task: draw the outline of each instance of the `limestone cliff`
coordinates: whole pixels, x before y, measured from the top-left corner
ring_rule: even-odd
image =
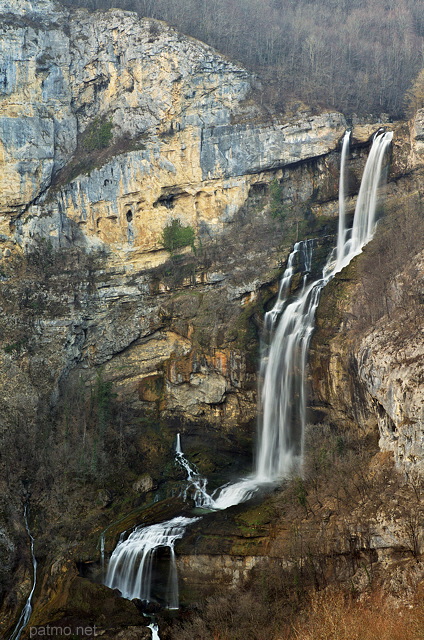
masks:
[[[322,303],[317,315],[317,332],[314,339],[311,367],[315,404],[333,419],[350,421],[366,431],[375,429],[380,439],[380,448],[384,451],[392,451],[397,465],[404,473],[422,475],[423,469],[424,420],[422,390],[423,363],[422,340],[422,185],[423,163],[421,133],[423,112],[419,111],[395,143],[391,177],[385,196],[386,219],[381,221],[375,240],[354,263],[324,291]],[[333,323],[336,308],[337,324]]]
[[[236,315],[249,300],[253,301],[271,269],[279,265],[279,256],[273,253],[280,242],[273,230],[263,273],[253,270],[261,249],[245,237],[246,263],[251,265],[247,283],[234,255],[223,271],[185,268],[186,278],[180,283],[205,282],[200,298],[179,297],[171,307],[180,329],[163,332],[160,297],[170,286],[145,270],[165,263],[170,256],[160,243],[164,227],[174,218],[195,228],[197,243],[228,242],[220,234],[238,235],[236,215],[256,186],[259,195],[280,170],[305,160],[325,157],[336,148],[346,124],[341,114],[324,114],[288,123],[270,118],[250,97],[254,81],[247,73],[203,44],[181,36],[165,24],[137,18],[134,14],[117,10],[95,15],[80,11],[71,14],[48,2],[36,8],[25,2],[5,8],[2,43],[4,51],[0,133],[2,148],[1,207],[5,265],[23,251],[73,249],[104,254],[102,275],[89,293],[86,282],[68,296],[57,286],[64,310],[55,321],[38,316],[40,335],[49,335],[49,347],[42,343],[55,395],[60,379],[76,365],[101,365],[126,348],[131,349],[105,371],[132,391],[144,380],[159,376],[170,357],[188,364],[168,366],[165,407],[198,415],[203,405],[231,405],[234,386],[245,368],[243,352],[229,348],[230,340],[210,343],[215,349],[225,343],[222,354],[212,352],[206,364],[196,364],[192,342],[193,318],[202,306],[211,306],[212,290],[223,288]],[[300,192],[299,177],[287,178],[287,200],[308,200],[329,181],[324,169],[311,179],[311,187]],[[41,308],[54,294],[39,295],[29,304]],[[263,236],[273,227],[257,213]],[[323,201],[330,199],[335,184],[322,196]],[[112,371],[125,368],[126,375],[113,376]],[[167,270],[184,271],[173,262]],[[185,374],[177,373],[178,366],[184,366]],[[248,223],[256,224],[254,213]],[[9,344],[20,342],[11,336]],[[131,372],[128,362],[136,363]]]
[[[195,226],[201,239],[212,237],[228,223],[246,199],[250,184],[261,181],[260,172],[328,153],[335,146],[346,125],[341,114],[326,114],[290,123],[271,121],[249,97],[253,81],[246,71],[217,55],[210,47],[181,36],[165,24],[136,18],[135,14],[119,11],[95,15],[80,11],[71,15],[47,5],[42,16],[33,13],[29,2],[25,16],[35,24],[23,25],[8,16],[2,40],[4,48],[2,119],[2,212],[20,218],[17,240],[24,245],[35,232],[49,237],[61,247],[71,243],[68,218],[77,222],[91,241],[99,241],[123,250],[127,257],[160,248],[160,233],[171,215]],[[84,143],[84,133],[107,122],[111,125],[110,151],[91,158]],[[72,173],[56,174],[76,151],[79,161],[88,155],[92,164],[72,165]],[[53,176],[57,176],[54,196],[48,191]],[[31,144],[27,140],[41,140],[42,144]],[[266,121],[257,127],[257,119]]]
[[[27,550],[20,503],[32,495],[42,586],[38,599],[39,609],[60,582],[61,569],[50,574],[52,565],[70,567],[60,543],[54,528],[70,527],[67,538],[91,536],[90,549],[96,546],[99,530],[131,508],[173,491],[166,483],[181,482],[172,467],[172,445],[179,429],[199,465],[219,482],[251,464],[251,439],[255,424],[257,334],[263,305],[271,294],[284,255],[303,219],[300,203],[332,215],[336,189],[337,147],[346,125],[342,114],[302,115],[290,123],[274,117],[254,101],[255,79],[202,43],[183,37],[166,25],[121,11],[92,14],[84,11],[68,12],[52,1],[2,4],[0,132],[2,339],[1,363],[3,442],[2,476],[4,524],[1,552],[5,560],[3,590],[6,628],[24,599],[29,580],[28,563],[19,561],[21,549]],[[292,223],[283,230],[267,213],[267,184],[285,174],[284,199],[293,210]],[[197,254],[183,248],[177,256],[162,246],[162,231],[175,218],[194,229]],[[16,581],[11,580],[11,566],[16,567]],[[79,550],[75,557],[93,553]]]

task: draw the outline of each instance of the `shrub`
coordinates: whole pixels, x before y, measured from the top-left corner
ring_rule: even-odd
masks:
[[[172,252],[177,249],[187,246],[191,246],[194,251],[195,232],[194,228],[189,225],[183,226],[179,219],[172,219],[169,224],[166,225],[162,233],[162,243],[165,248],[166,249]]]
[[[24,350],[26,347],[28,343],[28,338],[23,338],[21,339],[20,339],[15,342],[6,344],[3,348],[4,352],[8,354],[20,354],[22,350]]]
[[[106,148],[109,146],[112,140],[112,131],[113,125],[111,121],[103,121],[99,118],[96,118],[87,128],[83,134],[82,145],[85,151],[89,152]]]
[[[270,215],[274,218],[278,218],[283,221],[286,215],[286,211],[284,206],[282,202],[282,187],[276,178],[270,183],[269,191],[270,199],[270,208],[269,206]]]

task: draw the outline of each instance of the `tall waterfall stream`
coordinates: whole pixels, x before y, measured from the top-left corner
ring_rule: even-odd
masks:
[[[350,135],[347,131],[343,140],[341,159],[339,194],[339,223],[337,244],[323,270],[321,277],[311,282],[310,275],[314,241],[308,240],[296,243],[288,259],[286,269],[281,279],[278,296],[274,306],[265,316],[265,330],[259,376],[261,380],[258,435],[255,467],[252,475],[235,483],[226,484],[210,495],[207,491],[207,481],[184,456],[178,433],[175,451],[176,463],[187,472],[187,483],[184,497],[191,496],[196,506],[214,510],[222,510],[247,500],[263,485],[277,482],[301,466],[305,420],[305,373],[308,349],[314,327],[315,315],[321,292],[327,283],[357,255],[373,236],[375,229],[379,185],[382,177],[384,156],[392,140],[392,132],[378,133],[375,137],[365,166],[357,201],[352,228],[346,228],[345,205],[345,168]],[[174,546],[175,542],[183,536],[187,527],[199,518],[178,517],[168,521],[148,526],[139,526],[126,538],[122,536],[111,556],[105,581],[106,586],[119,589],[124,597],[150,601],[153,559],[158,548],[168,547],[170,555],[168,583],[166,590],[166,607],[178,609],[178,585]],[[295,297],[290,297],[290,287],[295,270],[302,272],[302,284]]]
[[[32,612],[32,598],[36,587],[37,577],[37,561],[34,552],[34,539],[29,529],[28,516],[28,505],[25,503],[24,512],[25,527],[30,540],[30,546],[33,575],[33,581],[31,590],[14,630],[8,640],[20,640],[21,635],[28,623]]]

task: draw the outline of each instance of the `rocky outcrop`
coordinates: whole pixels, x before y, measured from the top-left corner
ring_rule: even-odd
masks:
[[[423,404],[421,380],[423,373],[422,338],[419,317],[414,309],[412,316],[401,307],[393,310],[389,316],[385,315],[372,327],[363,328],[358,332],[355,320],[359,308],[366,304],[361,287],[348,281],[343,283],[340,278],[336,284],[323,294],[323,304],[318,313],[318,331],[314,339],[311,362],[314,369],[311,377],[314,401],[313,409],[321,420],[323,415],[338,423],[343,422],[354,428],[360,427],[365,432],[379,434],[379,445],[382,451],[392,451],[399,469],[408,474],[423,474],[422,459],[424,431],[423,422]],[[331,335],[326,318],[326,313],[333,313],[336,308],[340,327],[337,335]],[[403,286],[413,286],[405,276],[401,285],[401,274],[398,274],[398,285]],[[417,256],[415,266],[422,264],[422,257]]]
[[[373,402],[373,407],[377,420],[380,437],[379,446],[384,451],[392,451],[397,465],[409,474],[424,474],[423,450],[424,446],[424,402],[422,386],[424,357],[422,331],[419,316],[410,318],[408,313],[404,311],[395,318],[386,317],[375,326],[361,341],[357,350],[358,372],[359,378]],[[397,276],[394,285],[401,305],[403,301],[402,290],[422,289],[422,275],[424,271],[423,253],[413,259],[407,270]]]

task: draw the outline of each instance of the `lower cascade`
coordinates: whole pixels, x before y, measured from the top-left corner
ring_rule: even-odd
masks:
[[[181,440],[180,435],[178,432],[175,451],[175,458],[176,462],[187,474],[187,486],[183,493],[183,498],[186,500],[189,494],[192,498],[196,507],[214,509],[214,500],[207,492],[207,479],[201,476],[195,466],[186,459],[181,448]]]
[[[168,581],[165,597],[165,606],[170,609],[177,609],[179,604],[177,571],[176,567],[174,545],[176,541],[183,536],[188,525],[195,522],[198,518],[177,517],[169,521],[144,527],[138,527],[125,539],[121,539],[112,554],[110,560],[105,582],[106,586],[119,589],[123,597],[130,599],[136,598],[145,601],[150,602],[152,598],[152,582],[153,568],[156,552],[160,548],[168,548],[170,552],[170,563]]]
[[[392,132],[382,132],[375,136],[364,170],[351,229],[346,228],[344,205],[344,175],[350,135],[347,131],[343,140],[340,182],[338,241],[327,262],[320,278],[311,281],[310,277],[314,240],[307,240],[296,243],[288,259],[274,307],[265,315],[265,327],[260,368],[260,399],[258,435],[255,468],[251,476],[219,488],[210,495],[207,491],[207,481],[184,456],[178,433],[175,451],[176,462],[187,474],[187,485],[182,497],[192,497],[196,507],[212,510],[223,510],[247,500],[263,485],[277,482],[295,470],[299,471],[302,461],[306,406],[305,373],[309,343],[314,329],[315,315],[322,290],[330,280],[354,258],[371,239],[375,230],[379,186],[382,178],[384,157],[392,139]],[[183,536],[187,527],[200,518],[178,517],[163,523],[137,527],[125,540],[122,536],[111,556],[105,582],[106,586],[119,589],[125,598],[151,601],[155,553],[160,548],[168,547],[170,554],[168,583],[165,592],[165,606],[172,609],[178,608],[178,583],[174,548],[175,542]],[[290,291],[293,275],[302,272],[302,283],[297,293],[292,297]]]
[[[188,461],[182,452],[180,434],[177,434],[177,441],[175,457],[177,463],[187,472],[187,486],[183,493],[183,498],[186,500],[189,494],[192,498],[196,507],[214,510],[224,510],[231,506],[235,505],[247,500],[257,490],[257,483],[253,480],[249,479],[234,483],[229,483],[215,490],[211,495],[207,493],[207,479],[201,476],[195,466]]]
[[[152,640],[160,640],[159,633],[158,625],[155,623],[150,623],[152,624],[148,625],[148,628],[150,628],[152,632]]]

